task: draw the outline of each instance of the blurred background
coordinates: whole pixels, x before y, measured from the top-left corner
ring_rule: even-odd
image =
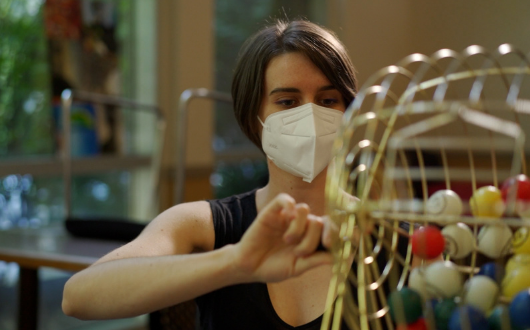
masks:
[[[62,166],[60,161],[62,138],[60,95],[67,88],[108,95],[115,95],[159,107],[167,120],[156,198],[153,208],[152,167],[146,165],[156,145],[156,119],[153,115],[86,102],[75,101],[72,110],[71,152],[74,159],[71,199],[72,213],[79,216],[94,215],[125,217],[144,224],[174,203],[178,104],[181,93],[190,88],[202,88],[229,93],[232,73],[239,48],[245,39],[262,26],[279,18],[306,18],[334,30],[346,46],[358,73],[360,86],[376,70],[395,63],[406,55],[417,52],[429,55],[442,47],[460,51],[470,45],[477,44],[492,50],[503,43],[512,43],[526,53],[530,52],[530,1],[467,0],[438,2],[406,0],[398,1],[324,0],[198,0],[1,0],[0,5],[0,231],[40,230],[52,226],[60,226],[65,217]],[[263,155],[240,133],[232,114],[230,105],[198,98],[190,103],[188,109],[185,168],[184,195],[185,201],[224,197],[267,184],[267,170]],[[39,329],[142,329],[146,318],[100,322],[84,322],[64,316],[60,309],[62,287],[70,273],[44,268],[39,274],[42,285]],[[15,329],[18,265],[0,261],[0,330]]]

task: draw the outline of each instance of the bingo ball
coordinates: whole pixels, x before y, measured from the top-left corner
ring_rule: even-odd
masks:
[[[437,257],[444,251],[445,243],[444,237],[438,228],[434,226],[426,226],[420,228],[413,233],[411,237],[412,251],[413,254],[418,256],[423,259],[431,259]]]
[[[434,315],[436,327],[437,330],[448,330],[448,324],[453,311],[457,308],[457,304],[454,299],[444,299],[437,304],[434,308]]]
[[[524,329],[530,328],[530,290],[526,289],[521,291],[515,295],[511,302],[509,306],[509,314],[512,326]]]
[[[499,225],[487,225],[481,228],[479,232],[477,237],[478,241],[478,250],[483,254],[491,258],[495,259],[506,255],[510,252],[512,241],[513,234],[510,228],[506,225],[500,222]]]
[[[483,330],[488,329],[488,322],[484,314],[478,309],[472,306],[468,305],[464,305],[455,309],[452,314],[449,321],[449,330]]]
[[[426,319],[432,319],[434,316],[434,310],[437,305],[441,300],[437,299],[427,299],[425,302],[423,309],[423,317]]]
[[[488,318],[489,330],[494,330],[515,329],[511,325],[509,314],[509,308],[505,305],[497,305],[490,313]]]
[[[486,313],[492,309],[496,302],[499,292],[499,288],[496,282],[490,278],[486,276],[482,275],[478,275],[467,280],[464,286],[464,296],[463,294],[464,303],[476,307],[484,313]]]
[[[480,217],[499,218],[503,215],[504,211],[504,203],[502,199],[501,191],[497,188],[493,186],[485,186],[476,190],[473,194],[469,201],[470,206],[472,214],[476,217]]]
[[[415,322],[410,324],[404,325],[398,325],[396,329],[399,330],[428,330],[427,325],[424,318],[420,318]]]
[[[419,293],[409,288],[405,287],[398,291],[393,291],[390,295],[388,299],[389,312],[392,319],[399,324],[410,324],[416,322],[421,317],[423,312],[422,307],[422,300]]]
[[[475,248],[475,238],[470,228],[466,224],[462,223],[458,223],[450,225],[444,227],[441,232],[445,240],[445,253],[449,255],[452,259],[460,259],[465,257],[469,255]]]
[[[449,261],[438,261],[426,266],[424,274],[425,284],[427,292],[430,297],[443,298],[450,298],[459,294],[462,289],[463,283],[462,276],[454,264]]]
[[[431,195],[426,204],[426,211],[428,214],[439,215],[453,215],[458,216],[462,214],[463,204],[461,198],[454,191],[446,189],[447,190],[440,190]]]
[[[516,230],[513,237],[512,244],[513,252],[516,254],[530,254],[530,230],[526,227],[520,227],[520,228]]]
[[[408,287],[414,290],[420,294],[423,300],[427,301],[430,297],[429,293],[427,292],[425,278],[425,267],[421,266],[413,268],[410,274],[408,280]]]
[[[505,273],[507,274],[511,272],[513,270],[517,268],[521,268],[530,267],[530,255],[526,254],[516,254],[510,258],[506,264],[505,269]]]
[[[509,178],[504,181],[501,187],[501,194],[504,201],[507,207],[511,208],[510,202],[514,202],[513,207],[515,208],[507,211],[511,215],[514,213],[524,218],[525,217],[530,216],[530,180],[525,174],[521,174],[514,177]]]
[[[505,270],[502,264],[495,262],[488,262],[480,267],[479,271],[476,275],[483,275],[488,277],[492,279],[495,283],[500,284],[505,274]]]
[[[523,290],[530,288],[530,268],[520,267],[521,268],[516,268],[510,271],[509,273],[507,272],[501,284],[502,292],[503,296],[510,298],[514,297],[517,293]]]

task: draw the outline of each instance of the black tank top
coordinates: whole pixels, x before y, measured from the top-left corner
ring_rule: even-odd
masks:
[[[251,283],[231,286],[220,289],[196,298],[200,316],[201,330],[217,330],[221,329],[242,330],[288,330],[316,330],[320,329],[321,316],[309,323],[298,327],[293,327],[283,321],[277,314],[274,309],[265,283]],[[215,250],[229,244],[237,243],[256,217],[257,211],[255,200],[256,189],[249,192],[218,200],[209,200],[211,207],[215,232]]]
[[[270,299],[266,283],[251,283],[230,286],[212,292],[196,298],[200,319],[201,330],[218,330],[222,329],[239,330],[320,330],[322,316],[302,326],[294,327],[284,322],[277,314]],[[214,249],[218,249],[228,244],[234,244],[240,241],[241,237],[257,216],[257,210],[255,200],[256,190],[218,200],[208,200],[212,213],[215,232],[215,244]],[[408,241],[400,238],[398,245],[398,251],[405,256]],[[383,253],[379,253],[377,261],[381,270],[386,262]],[[351,287],[353,299],[357,301],[356,288]],[[400,227],[408,230],[408,224],[401,222]],[[344,323],[340,329],[349,329]],[[385,288],[387,293],[389,292],[389,288]]]

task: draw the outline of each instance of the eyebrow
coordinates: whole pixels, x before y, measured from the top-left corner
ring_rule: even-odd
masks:
[[[283,88],[279,87],[281,88],[276,88],[272,90],[269,94],[269,96],[275,93],[285,92],[292,93],[301,93],[301,92],[298,88],[288,87]],[[325,85],[327,86],[320,87],[318,90],[318,92],[330,90],[338,90],[332,85]]]

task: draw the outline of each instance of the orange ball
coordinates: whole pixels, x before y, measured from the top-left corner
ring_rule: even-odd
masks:
[[[413,323],[405,325],[399,325],[397,326],[397,330],[425,330],[429,329],[427,327],[426,320],[425,322],[424,318],[420,318],[420,319]]]

